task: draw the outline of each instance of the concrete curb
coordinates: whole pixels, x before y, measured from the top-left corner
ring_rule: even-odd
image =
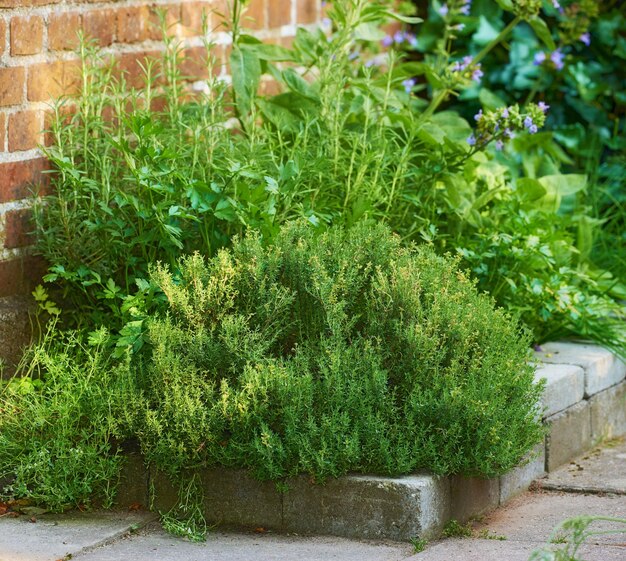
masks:
[[[279,491],[274,483],[256,481],[247,472],[221,469],[207,470],[201,475],[205,498],[205,514],[210,523],[266,528],[286,532],[323,534],[352,538],[367,538],[406,541],[416,537],[431,539],[438,536],[447,521],[454,519],[462,522],[495,509],[528,488],[532,482],[588,450],[603,439],[626,434],[626,365],[605,349],[593,345],[568,343],[549,343],[538,354],[537,379],[546,378],[547,384],[544,400],[544,420],[548,430],[544,443],[538,446],[523,465],[498,478],[490,479],[455,477],[437,477],[426,474],[392,478],[358,475],[342,477],[317,486],[304,477],[293,478],[282,485],[287,491]],[[154,489],[153,508],[164,512],[176,504],[177,492],[162,474],[146,472],[140,457],[135,456],[130,459],[118,500],[121,505],[147,501],[148,489]]]

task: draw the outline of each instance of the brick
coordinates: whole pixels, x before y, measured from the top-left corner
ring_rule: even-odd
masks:
[[[313,0],[298,0],[297,7],[297,23],[302,24],[307,24],[316,22],[318,18],[317,9],[317,2]]]
[[[22,67],[12,67],[10,68],[0,68],[0,106],[8,106],[22,103],[25,78],[25,69]]]
[[[0,261],[0,297],[11,296],[17,294],[25,294],[30,292],[39,283],[46,269],[44,261],[40,258],[29,256],[5,261]]]
[[[207,53],[205,47],[194,47],[183,50],[183,58],[180,65],[180,69],[183,75],[184,76],[192,80],[204,79],[208,77],[207,58]]]
[[[28,313],[33,311],[30,298],[23,296],[0,297],[0,360],[4,362],[5,369],[0,372],[0,377],[7,379],[15,372],[15,367],[21,358],[23,350],[31,341],[31,317]]]
[[[3,152],[7,149],[5,148],[7,129],[7,119],[5,113],[0,113],[0,152]]]
[[[32,223],[31,225],[32,211],[29,209],[8,210],[4,216],[4,246],[7,250],[26,246],[32,244]]]
[[[146,26],[147,39],[160,41],[162,37],[161,23],[159,13],[164,13],[168,36],[176,36],[178,24],[181,18],[181,8],[180,4],[169,4],[165,5],[159,4],[149,8],[148,20]]]
[[[50,169],[49,163],[43,158],[37,158],[22,161],[2,163],[0,165],[0,204],[14,200],[19,200],[28,197],[32,190],[38,190],[44,193],[48,193],[50,182],[50,174],[44,173]]]
[[[147,39],[149,35],[147,27],[149,23],[150,12],[148,6],[140,6],[136,7],[130,7],[117,10],[117,31],[116,40],[121,43],[136,43]]]
[[[183,35],[188,36],[198,36],[202,34],[202,28],[203,12],[208,19],[209,15],[209,5],[205,2],[186,2],[181,5],[181,16],[180,21],[182,28]]]
[[[44,24],[43,19],[39,16],[32,16],[28,17],[12,17],[10,25],[10,45],[11,55],[33,55],[41,52],[43,45],[43,30]]]
[[[61,2],[61,0],[0,0],[0,8],[14,8],[18,7],[41,6],[46,5],[57,4]]]
[[[79,61],[59,61],[52,63],[41,63],[32,65],[29,69],[28,74],[28,101],[47,101],[52,98],[57,98],[63,95],[71,95],[77,93],[80,85],[80,65]]]
[[[78,48],[79,44],[78,32],[81,30],[81,15],[77,12],[51,14],[48,23],[48,48],[52,51],[57,51],[74,50]]]
[[[290,24],[291,22],[291,0],[271,0],[269,3],[269,28],[274,28]]]
[[[86,37],[95,41],[98,46],[102,47],[109,46],[114,42],[116,25],[116,14],[114,10],[109,9],[99,10],[86,11],[83,15],[82,27]]]
[[[39,111],[35,110],[28,110],[14,113],[9,116],[8,133],[8,148],[10,152],[26,150],[32,149],[37,147],[41,139],[41,116]]]
[[[252,0],[249,4],[247,9],[243,15],[241,23],[244,28],[255,30],[259,30],[267,27],[267,13],[265,0]],[[281,1],[283,0],[270,0],[270,4]]]
[[[119,63],[117,69],[117,76],[123,75],[127,83],[134,88],[139,88],[143,87],[145,83],[144,78],[144,72],[141,66],[145,66],[146,59],[160,59],[161,53],[157,51],[150,52],[128,53],[122,54],[119,58]]]
[[[6,20],[0,19],[0,56],[2,56],[4,52],[5,48],[6,39],[7,33],[7,25],[5,21]]]

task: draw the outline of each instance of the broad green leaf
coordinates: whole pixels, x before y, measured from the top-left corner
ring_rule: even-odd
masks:
[[[479,25],[478,29],[474,35],[473,34],[473,39],[475,43],[481,46],[486,45],[495,39],[499,34],[499,29],[491,22],[485,17],[481,15],[479,19]]]
[[[580,174],[559,174],[541,177],[538,181],[545,187],[548,193],[556,193],[562,196],[572,195],[585,189],[587,184],[587,176]]]
[[[542,198],[547,192],[545,188],[538,180],[531,178],[521,178],[517,180],[516,185],[517,190],[524,199],[528,201],[534,201]]]
[[[527,21],[531,26],[539,39],[552,51],[556,49],[556,46],[554,41],[550,30],[546,22],[537,16],[536,16]]]
[[[293,53],[284,47],[278,45],[272,44],[258,43],[260,44],[244,44],[240,45],[241,48],[252,53],[262,60],[269,61],[289,61],[293,59]]]
[[[250,113],[252,106],[252,101],[256,95],[259,85],[261,74],[261,67],[259,59],[254,52],[235,45],[230,56],[232,83],[233,90],[236,97],[236,103],[241,115],[245,116]]]
[[[443,144],[446,137],[446,134],[443,129],[434,124],[430,123],[426,123],[420,127],[417,133],[418,138],[419,138],[424,142],[431,145],[438,145]]]
[[[288,67],[282,74],[284,81],[290,89],[290,90],[310,99],[318,99],[310,84],[294,70]]]
[[[376,24],[372,23],[362,23],[356,27],[354,31],[354,35],[355,39],[359,40],[368,41],[379,41],[385,37],[386,33],[379,28]]]

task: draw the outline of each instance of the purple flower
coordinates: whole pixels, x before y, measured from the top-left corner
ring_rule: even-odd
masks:
[[[411,93],[412,89],[415,85],[416,84],[416,80],[412,78],[403,81],[402,84],[403,85],[406,92],[407,93]]]
[[[481,108],[478,113],[474,115],[474,120],[478,122],[483,116],[483,112]]]
[[[511,129],[507,128],[504,131],[505,136],[511,139],[515,138],[515,134]]]
[[[370,59],[366,61],[364,65],[367,68],[369,68],[375,65],[376,63],[374,59]]]
[[[583,33],[579,38],[579,40],[585,44],[586,46],[590,46],[591,40],[590,34],[587,32],[585,33]]]
[[[359,58],[360,54],[356,51],[352,51],[348,56],[348,60],[353,61]]]
[[[460,13],[464,15],[469,16],[471,8],[471,6],[470,4],[466,4],[460,8]]]
[[[498,139],[495,143],[495,147],[497,151],[501,151],[502,150],[504,146],[504,142],[500,139]]]
[[[440,16],[445,18],[448,15],[449,11],[447,4],[443,4],[439,10],[438,11],[438,12]]]
[[[539,101],[537,105],[540,110],[544,113],[548,113],[547,112],[550,107],[549,105],[542,101]]]
[[[504,119],[508,119],[509,117],[509,111],[507,107],[506,107],[502,110],[501,117]]]
[[[385,47],[390,47],[392,44],[393,46],[393,37],[389,36],[391,35],[386,35],[381,41],[382,46]]]
[[[418,46],[418,41],[417,37],[413,34],[409,33],[405,33],[405,37],[407,41],[410,45],[411,46],[415,48]]]
[[[564,56],[560,49],[557,49],[550,54],[550,59],[558,70],[561,70],[564,66]]]
[[[538,132],[538,128],[537,125],[533,124],[528,129],[528,130],[530,134],[534,134]]]
[[[546,59],[546,54],[542,51],[539,52],[535,54],[533,64],[537,66],[541,65]]]
[[[480,63],[472,73],[472,81],[479,83],[484,74],[482,70],[480,68]]]
[[[395,43],[400,44],[404,42],[406,38],[406,34],[402,31],[398,31],[394,34],[393,39]]]
[[[322,22],[321,22],[324,27],[330,27],[332,24],[332,20],[329,18],[326,17],[322,19]]]
[[[525,128],[526,127],[528,130],[534,124],[531,116],[526,116],[523,122]]]
[[[467,140],[468,145],[473,146],[476,144],[476,138],[473,133],[467,138],[466,142]]]
[[[560,4],[558,0],[552,0],[552,4],[555,9],[560,10],[561,8]]]

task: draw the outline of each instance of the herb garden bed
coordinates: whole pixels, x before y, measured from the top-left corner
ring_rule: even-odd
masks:
[[[561,342],[545,344],[536,356],[540,362],[535,377],[548,379],[544,396],[545,420],[548,430],[543,445],[539,445],[532,460],[498,478],[437,477],[424,473],[399,477],[383,477],[358,475],[339,477],[319,486],[304,476],[289,479],[279,486],[272,482],[253,479],[246,471],[220,469],[203,471],[201,478],[205,497],[204,508],[207,521],[218,524],[260,527],[287,532],[324,534],[357,538],[382,538],[403,541],[416,537],[429,538],[439,535],[446,522],[452,519],[463,521],[494,509],[529,487],[533,481],[586,451],[601,440],[626,434],[626,365],[607,350],[593,345]],[[157,473],[146,471],[142,458],[131,454],[118,494],[118,503],[149,503],[150,488],[154,490],[153,507],[159,510],[171,509],[178,500],[177,491],[166,478]]]

